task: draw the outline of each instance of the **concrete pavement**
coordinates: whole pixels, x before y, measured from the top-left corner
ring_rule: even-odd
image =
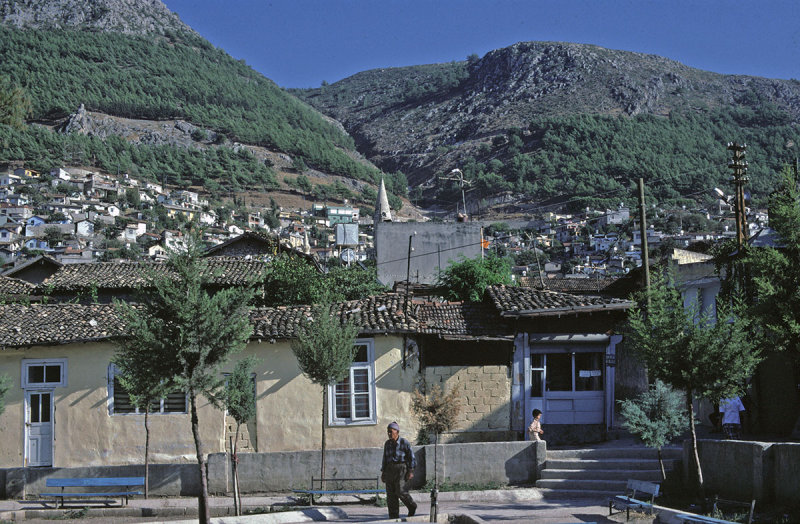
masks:
[[[459,522],[474,523],[498,521],[549,524],[572,522],[595,522],[600,523],[625,522],[624,513],[609,518],[606,501],[587,498],[564,500],[546,500],[536,488],[461,492],[443,492],[439,494],[439,521],[443,522],[449,516],[460,516]],[[100,504],[94,504],[87,510],[83,510],[84,501],[77,501],[63,509],[44,508],[41,501],[0,501],[0,519],[27,522],[33,524],[51,522],[55,518],[64,523],[93,521],[114,524],[145,522],[196,522],[197,498],[170,498],[132,499],[127,507],[104,507]],[[294,497],[285,495],[245,496],[242,504],[246,512],[260,511],[265,513],[233,517],[232,497],[210,497],[209,502],[214,524],[279,524],[320,521],[337,522],[396,522],[387,520],[387,509],[369,502],[358,503],[354,497],[336,497],[335,505],[319,505],[312,507],[297,507],[298,501]],[[429,522],[429,492],[412,492],[419,506],[415,517],[405,518],[405,512],[401,505],[401,521],[416,522]],[[322,499],[322,504],[330,504],[330,500]],[[652,517],[638,522],[652,522]]]

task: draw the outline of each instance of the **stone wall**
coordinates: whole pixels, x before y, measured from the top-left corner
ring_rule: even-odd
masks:
[[[461,409],[456,427],[453,431],[442,435],[442,443],[517,440],[517,435],[510,430],[510,400],[511,380],[507,366],[495,365],[481,366],[438,366],[424,368],[424,378],[426,385],[430,387],[437,385],[447,393],[456,388],[461,399]]]

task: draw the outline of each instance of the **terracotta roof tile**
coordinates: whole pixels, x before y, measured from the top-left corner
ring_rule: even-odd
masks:
[[[29,295],[35,293],[36,286],[24,280],[4,276],[0,276],[0,296],[19,295]]]
[[[419,321],[418,332],[428,334],[452,335],[478,337],[513,337],[513,331],[506,320],[500,316],[496,308],[492,304],[478,303],[443,303],[425,302],[414,305],[414,312]]]
[[[16,304],[0,305],[0,347],[19,347],[43,344],[64,344],[113,338],[123,335],[123,325],[113,305],[107,304],[88,305],[64,303],[60,304],[34,304],[27,306]],[[360,326],[362,334],[413,333],[417,326],[416,319],[403,313],[404,298],[391,293],[333,305],[333,309],[340,318],[351,320]],[[294,337],[300,322],[310,317],[313,310],[311,306],[288,306],[284,307],[251,309],[250,317],[254,328],[252,339],[285,339]]]
[[[615,298],[607,298],[596,296],[582,296],[544,290],[538,290],[522,287],[511,287],[503,285],[487,287],[488,296],[503,316],[511,317],[526,316],[542,316],[572,312],[585,312],[598,310],[628,309],[633,304],[629,301]]]
[[[518,278],[521,286],[539,290],[546,290],[569,293],[591,293],[596,294],[604,292],[607,288],[618,281],[620,277],[588,278],[542,278],[527,276]]]
[[[96,287],[100,289],[131,289],[147,286],[151,280],[150,273],[165,274],[166,264],[162,262],[140,261],[142,262],[111,262],[71,264],[64,265],[41,284],[51,288],[53,292],[68,292]],[[266,263],[259,259],[248,259],[233,257],[210,257],[202,260],[207,264],[207,270],[213,277],[212,282],[217,285],[242,285],[262,277],[264,273]]]

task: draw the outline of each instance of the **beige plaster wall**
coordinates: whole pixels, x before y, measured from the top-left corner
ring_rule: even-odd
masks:
[[[257,440],[259,452],[310,450],[319,449],[321,442],[322,402],[322,389],[302,375],[289,343],[282,341],[272,344],[265,342],[251,344],[242,355],[255,354],[261,361],[257,369]],[[412,391],[418,378],[416,361],[409,361],[404,371],[402,364],[402,338],[393,336],[377,336],[371,339],[374,343],[377,424],[356,425],[347,427],[326,425],[326,446],[332,449],[382,446],[386,438],[385,428],[388,423],[395,420],[401,425],[401,434],[412,440],[417,430],[415,421],[410,411]]]
[[[21,363],[23,358],[67,358],[67,387],[56,387],[53,392],[54,412],[54,433],[53,466],[60,467],[127,464],[143,462],[145,438],[144,415],[108,415],[108,368],[115,347],[108,343],[92,343],[47,347],[35,347],[24,350],[7,350],[0,354],[0,372],[12,377],[13,385],[6,398],[6,409],[0,424],[0,467],[23,467],[24,437],[24,392],[20,386]],[[149,417],[151,432],[151,462],[196,461],[189,414],[154,414]],[[224,429],[223,414],[203,399],[199,399],[198,414],[201,421],[201,436],[207,452],[218,452],[223,439]]]
[[[499,436],[509,430],[511,406],[510,402],[511,382],[507,367],[499,365],[493,366],[438,366],[425,368],[424,380],[429,386],[438,385],[448,392],[454,387],[460,392],[462,407],[456,429],[449,435],[445,435],[444,441],[463,440],[468,437],[464,433],[481,433],[483,438],[488,438],[486,433],[497,432]]]
[[[54,390],[54,445],[53,466],[60,467],[137,464],[144,461],[144,415],[108,415],[108,367],[115,348],[111,343],[92,343],[0,351],[0,373],[10,376],[13,384],[6,398],[6,409],[0,420],[0,467],[23,467],[24,433],[24,393],[20,386],[21,362],[23,358],[67,358],[68,384]],[[276,343],[253,342],[226,367],[231,370],[238,359],[253,354],[260,359],[256,369],[257,414],[255,423],[248,427],[258,452],[309,450],[319,449],[321,440],[322,390],[302,375],[288,341]],[[409,361],[405,371],[402,365],[403,338],[391,336],[374,337],[377,424],[342,427],[326,426],[327,447],[332,449],[382,446],[386,438],[385,427],[392,420],[398,421],[404,436],[413,440],[417,430],[410,408],[412,391],[418,377],[416,360]],[[189,414],[155,414],[150,416],[151,440],[151,463],[191,462],[196,460]],[[224,452],[226,448],[226,423],[224,413],[210,405],[205,399],[199,399],[198,412],[204,453]]]

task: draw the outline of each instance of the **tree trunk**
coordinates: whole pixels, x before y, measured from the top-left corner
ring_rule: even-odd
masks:
[[[687,399],[687,407],[689,413],[693,452],[693,461],[695,465],[699,491],[699,495],[703,501],[705,499],[704,484],[702,470],[700,462],[695,424],[695,419],[692,400],[693,396],[691,387],[686,391]]]
[[[144,494],[144,498],[147,499],[149,494],[149,443],[150,437],[149,422],[149,418],[150,404],[149,401],[146,405],[144,422],[146,438],[145,441],[145,457]]]
[[[191,413],[191,424],[195,445],[201,483],[201,491],[198,497],[198,515],[200,524],[210,524],[210,517],[208,503],[208,482],[205,461],[200,440],[198,419],[196,405],[196,395],[193,389],[189,390]]]
[[[237,424],[234,442],[232,446],[233,458],[233,470],[234,492],[236,516],[240,516],[242,512],[241,500],[239,484],[238,465],[238,440],[240,429],[240,425],[237,421]]]
[[[662,455],[662,451],[661,447],[657,447],[657,455],[660,467],[662,478],[662,482],[667,480],[666,479],[666,474]]]
[[[230,449],[231,449],[230,456],[232,470],[233,480],[233,492],[234,510],[235,516],[239,516],[239,510],[237,506],[238,502],[236,495],[236,457],[234,449],[235,444],[234,441],[234,437],[229,437]]]
[[[325,481],[325,461],[326,439],[326,427],[325,420],[328,390],[327,386],[323,386],[322,420],[321,431],[321,490],[326,490]]]

